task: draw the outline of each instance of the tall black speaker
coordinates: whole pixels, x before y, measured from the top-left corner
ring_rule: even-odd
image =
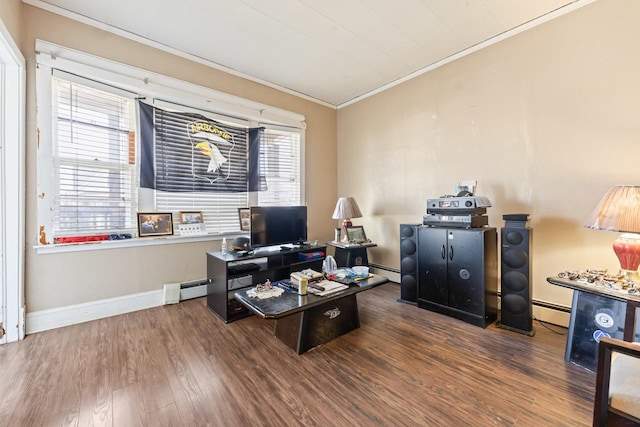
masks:
[[[417,304],[418,292],[418,228],[421,224],[400,224],[400,253],[401,287],[401,294],[400,301]]]
[[[501,231],[501,318],[497,326],[531,336],[535,334],[532,321],[532,296],[530,267],[531,239],[531,229],[526,226],[529,214],[511,214],[502,216],[506,222]]]

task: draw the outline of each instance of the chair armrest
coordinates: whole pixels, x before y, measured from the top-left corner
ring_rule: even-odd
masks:
[[[606,425],[609,407],[609,393],[612,358],[613,353],[617,353],[640,359],[640,345],[612,338],[601,337],[598,347],[598,352],[596,381],[594,403],[594,426]]]
[[[599,348],[600,353],[600,348],[605,347],[613,351],[631,356],[633,357],[640,358],[640,343],[634,343],[606,337],[602,337],[600,341]]]

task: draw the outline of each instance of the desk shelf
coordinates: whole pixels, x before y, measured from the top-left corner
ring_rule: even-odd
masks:
[[[368,266],[368,257],[367,248],[378,246],[374,243],[352,244],[350,245],[339,242],[328,242],[326,244],[335,248],[334,258],[338,267]]]
[[[297,248],[285,251],[263,249],[252,255],[244,256],[239,256],[232,252],[224,253],[219,251],[207,253],[207,274],[209,281],[207,288],[207,307],[217,315],[226,323],[240,319],[252,314],[247,308],[235,299],[235,292],[240,289],[245,289],[268,280],[273,281],[288,279],[291,273],[309,268],[320,272],[325,256],[308,260],[301,260],[299,255],[320,252],[326,255],[326,246],[314,246]]]

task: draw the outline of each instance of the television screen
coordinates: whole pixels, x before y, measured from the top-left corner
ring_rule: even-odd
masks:
[[[294,243],[301,243],[307,240],[307,206],[272,206],[268,207],[250,207],[251,217],[251,248],[280,245]]]

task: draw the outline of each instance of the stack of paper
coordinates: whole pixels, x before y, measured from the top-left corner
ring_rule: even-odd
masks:
[[[316,295],[321,296],[326,296],[334,294],[340,292],[349,287],[348,285],[343,284],[336,282],[327,280],[323,280],[315,283],[309,287],[309,292]]]

